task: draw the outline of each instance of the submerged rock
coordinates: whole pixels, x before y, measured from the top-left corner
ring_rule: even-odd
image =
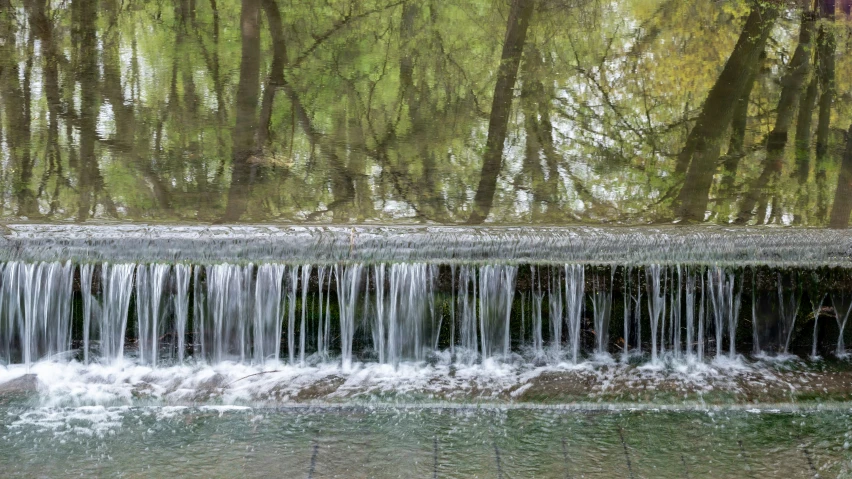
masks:
[[[21,399],[25,399],[36,395],[41,384],[36,374],[26,374],[0,384],[0,404],[5,404],[12,400]]]

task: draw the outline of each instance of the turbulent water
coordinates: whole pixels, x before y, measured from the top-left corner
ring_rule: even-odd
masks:
[[[813,357],[826,347],[843,356],[852,285],[843,255],[828,255],[830,250],[801,246],[817,232],[734,235],[728,248],[715,245],[716,232],[666,232],[664,241],[642,241],[630,231],[584,229],[580,233],[547,231],[462,230],[467,246],[455,247],[458,230],[413,230],[408,234],[365,229],[359,233],[324,229],[269,230],[255,239],[256,229],[73,227],[17,227],[2,251],[10,259],[0,265],[0,357],[7,365],[59,358],[108,364],[128,358],[145,365],[233,361],[255,365],[284,363],[303,366],[338,358],[345,370],[356,360],[396,366],[402,361],[423,362],[447,352],[454,362],[472,364],[486,360],[578,363],[589,354],[649,354],[652,363],[665,356],[702,362],[706,357],[770,351],[787,354],[792,343],[811,333]],[[650,246],[644,256],[658,262],[558,262],[579,254],[617,255],[643,244]],[[776,260],[762,264],[729,263],[741,247],[764,251]],[[796,322],[804,300],[811,302],[814,332],[803,332]],[[823,268],[783,268],[823,253]],[[555,253],[547,262],[521,261],[524,250]],[[828,336],[817,329],[823,308],[835,317]],[[827,232],[838,251],[848,235]],[[349,240],[349,258],[330,261],[342,252],[342,238]],[[54,255],[53,261],[35,261],[31,256]],[[719,262],[688,261],[714,255]],[[306,257],[321,246],[327,254]],[[749,332],[741,334],[747,316]],[[144,259],[127,262],[134,254]]]

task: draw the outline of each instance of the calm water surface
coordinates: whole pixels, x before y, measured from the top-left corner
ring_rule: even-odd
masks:
[[[257,410],[129,408],[3,410],[0,457],[5,477],[109,476],[116,477],[327,477],[520,478],[543,477],[718,478],[779,477],[791,478],[852,477],[852,457],[848,449],[852,427],[847,412],[780,413],[776,412],[589,412],[545,410],[442,409],[344,408],[323,409]]]
[[[696,0],[515,1],[339,0],[304,2],[285,0],[89,0],[85,1],[1,0],[0,19],[0,215],[8,221],[287,222],[480,224],[635,224],[683,222],[846,226],[852,210],[852,102],[852,43],[849,0],[788,3]]]

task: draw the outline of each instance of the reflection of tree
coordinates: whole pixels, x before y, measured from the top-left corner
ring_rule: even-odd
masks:
[[[533,0],[513,0],[508,19],[502,54],[493,95],[487,138],[484,152],[480,180],[473,202],[471,215],[468,219],[468,224],[478,224],[483,222],[489,214],[494,200],[498,175],[502,168],[503,148],[506,137],[514,87],[530,20],[533,12]]]
[[[852,90],[847,38],[822,7],[811,17],[778,2],[748,12],[746,3],[617,1],[491,2],[480,0],[330,0],[321,3],[256,0],[245,4],[256,12],[253,34],[237,27],[244,0],[50,2],[46,0],[0,0],[0,32],[5,40],[0,47],[0,142],[2,202],[6,215],[85,220],[108,217],[155,220],[310,221],[530,222],[547,224],[608,221],[635,223],[703,220],[750,222],[756,217],[816,225],[828,224],[837,165],[834,150],[840,134],[831,124],[847,124],[851,112],[842,101]]]
[[[241,41],[241,55],[239,75],[239,84],[237,90],[235,123],[232,135],[232,174],[226,210],[222,219],[226,221],[237,221],[247,208],[247,197],[250,192],[258,168],[250,160],[256,149],[256,135],[258,123],[257,105],[259,93],[260,63],[260,0],[242,0],[240,21]]]
[[[755,7],[747,19],[741,35],[722,72],[704,102],[703,109],[678,158],[675,173],[685,173],[683,186],[677,200],[677,214],[685,221],[703,221],[709,199],[709,194],[720,153],[722,139],[732,120],[734,111],[731,105],[736,103],[743,95],[755,70],[759,64],[759,59],[779,12],[773,7]]]
[[[846,147],[841,162],[841,166],[834,198],[829,224],[833,228],[844,228],[848,226],[852,209],[852,124],[846,134]]]
[[[749,190],[743,199],[738,221],[742,223],[749,221],[753,214],[753,210],[758,201],[763,200],[763,205],[760,210],[765,212],[768,199],[773,195],[766,190],[769,184],[780,176],[783,168],[783,156],[787,145],[789,129],[792,123],[795,111],[798,107],[804,83],[810,73],[811,63],[812,39],[815,20],[812,14],[806,11],[802,15],[802,19],[798,45],[784,75],[781,80],[782,88],[776,112],[775,124],[766,141],[766,156],[762,173],[750,186]],[[762,213],[758,213],[758,221],[763,219]]]
[[[31,57],[26,61],[22,73],[17,58],[18,38],[19,34],[16,19],[12,12],[12,6],[7,2],[0,1],[0,56],[2,64],[0,68],[0,92],[8,126],[6,137],[10,157],[15,173],[12,183],[17,206],[17,215],[32,216],[38,212],[33,192],[30,188],[33,172],[33,159],[30,152],[31,130],[31,86],[32,62]],[[23,85],[20,79],[23,72]]]

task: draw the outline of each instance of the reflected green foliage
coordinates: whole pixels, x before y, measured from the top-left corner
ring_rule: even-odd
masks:
[[[290,0],[0,0],[0,214],[7,221],[291,222],[480,224],[629,224],[703,222],[726,224],[785,224],[845,227],[852,212],[852,65],[849,2],[825,0],[790,5],[772,1],[578,0],[386,0],[301,2]]]

